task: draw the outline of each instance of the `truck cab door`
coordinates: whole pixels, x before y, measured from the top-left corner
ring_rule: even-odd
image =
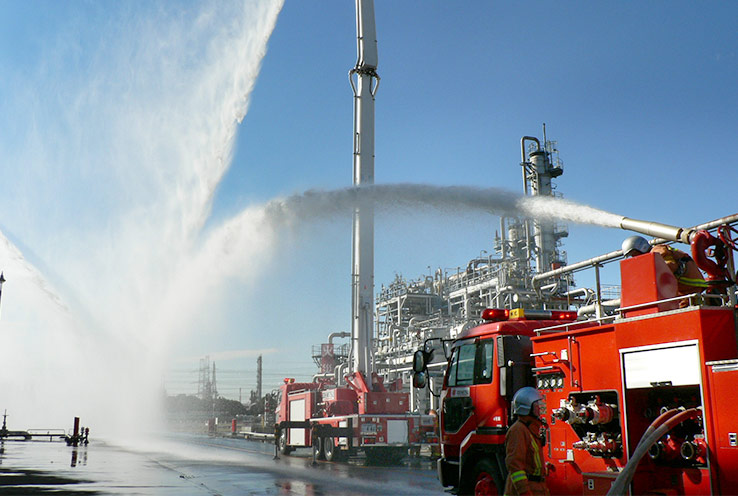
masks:
[[[455,348],[451,358],[447,378],[447,387],[442,402],[442,419],[444,431],[450,433],[456,433],[470,417],[474,410],[471,394],[471,387],[474,382],[474,375],[476,351],[476,343],[471,341]]]
[[[530,337],[521,335],[503,335],[497,337],[497,354],[496,359],[499,372],[499,394],[510,404],[515,393],[524,386],[534,386],[532,370],[533,362],[530,356],[532,352],[532,345]],[[512,421],[510,411],[508,421]]]

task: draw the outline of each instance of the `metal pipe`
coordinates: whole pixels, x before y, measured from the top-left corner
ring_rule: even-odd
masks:
[[[582,316],[594,313],[596,312],[597,303],[590,304],[580,307],[577,311],[578,316]],[[607,308],[616,308],[620,306],[620,299],[607,300],[600,302],[600,307]]]
[[[340,386],[342,383],[341,379],[343,378],[343,371],[346,367],[346,364],[338,364],[334,369],[336,386]]]
[[[333,344],[333,339],[336,338],[342,338],[351,337],[351,332],[347,332],[343,331],[345,332],[334,332],[328,335],[328,342],[329,344]]]
[[[490,256],[487,258],[477,258],[470,260],[467,266],[467,272],[471,272],[473,270],[477,269],[481,264],[485,264],[489,265],[492,262],[497,262],[497,260],[492,260]]]
[[[732,224],[738,222],[738,214],[734,214],[732,215],[713,220],[706,223],[691,227],[690,230],[698,231],[699,230],[710,230],[718,227],[725,224]],[[669,241],[668,239],[656,238],[650,244],[661,244],[665,243]]]
[[[526,267],[530,269],[530,261],[532,257],[531,237],[530,232],[530,219],[525,219],[523,223],[525,232],[526,254]]]
[[[566,273],[572,272],[611,260],[622,257],[622,250],[618,250],[606,254],[550,271],[536,275],[532,279],[532,283],[535,288],[540,281]]]
[[[504,260],[506,259],[506,244],[505,221],[505,217],[500,217],[500,239],[501,255],[501,259]]]
[[[738,213],[733,215],[724,217],[699,225],[685,229],[664,224],[653,222],[631,219],[624,217],[621,219],[620,226],[622,229],[629,230],[656,237],[651,244],[661,244],[672,241],[689,244],[697,231],[713,229],[724,224],[730,224],[738,222]]]
[[[595,316],[597,319],[601,318],[603,313],[602,308],[602,299],[600,279],[600,272],[599,270],[601,266],[599,264],[595,264],[594,267],[595,271],[596,287],[596,305],[595,309],[596,311]]]
[[[563,294],[568,297],[572,297],[577,295],[580,294],[585,297],[588,298],[593,295],[592,294],[593,292],[590,288],[586,288],[582,287],[584,288],[579,288],[572,290],[567,291],[567,292]],[[544,286],[540,289],[543,289],[547,286]]]
[[[620,227],[625,230],[629,230],[655,237],[659,237],[670,241],[681,242],[688,245],[695,231],[694,229],[685,229],[655,222],[632,219],[623,216],[620,222]]]
[[[541,150],[540,142],[537,138],[529,136],[523,136],[521,139],[521,164],[524,195],[528,196],[528,183],[526,167],[527,162],[527,156],[525,148],[525,141],[535,141],[537,148],[536,152]],[[529,221],[527,218],[524,223],[526,246],[527,253],[526,258],[527,263],[530,263],[531,255],[531,248],[530,225]],[[540,268],[538,268],[539,272]]]
[[[527,136],[523,136],[521,139],[521,163],[523,164],[527,163],[527,154],[525,148],[525,141],[534,141],[538,147],[536,151],[540,151],[541,149],[540,141],[535,137]],[[527,177],[525,173],[525,169],[523,166],[524,193],[527,194],[527,190],[526,186],[527,182]]]

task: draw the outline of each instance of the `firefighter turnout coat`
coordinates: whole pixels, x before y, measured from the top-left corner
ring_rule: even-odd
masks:
[[[543,458],[543,442],[540,436],[542,425],[541,421],[531,416],[523,416],[513,423],[507,433],[505,443],[506,455],[505,462],[508,472],[504,493],[509,496],[529,494],[540,495],[550,495],[545,483],[545,474]]]
[[[694,261],[688,254],[670,246],[664,245],[657,245],[652,248],[652,252],[660,254],[676,278],[678,283],[678,295],[684,295],[702,291],[708,286],[700,270]]]

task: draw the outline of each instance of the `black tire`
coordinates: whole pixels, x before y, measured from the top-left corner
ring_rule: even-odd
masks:
[[[459,495],[490,496],[494,496],[503,494],[504,488],[504,483],[497,467],[489,458],[484,458],[476,462],[470,477],[464,477],[461,482]]]
[[[332,437],[327,437],[323,439],[323,448],[325,459],[328,461],[344,461],[346,458],[345,453],[337,444],[336,438]]]
[[[326,439],[319,437],[317,437],[312,440],[312,444],[313,454],[314,459],[323,460],[325,459],[325,453],[324,446]]]
[[[287,443],[287,433],[286,429],[282,429],[279,439],[278,446],[280,453],[285,455],[289,455],[293,450],[293,448],[289,447]]]

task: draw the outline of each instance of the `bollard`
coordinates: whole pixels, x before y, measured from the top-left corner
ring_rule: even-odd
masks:
[[[78,445],[79,437],[80,418],[78,417],[74,417],[74,423],[72,441],[72,445],[76,447]]]

